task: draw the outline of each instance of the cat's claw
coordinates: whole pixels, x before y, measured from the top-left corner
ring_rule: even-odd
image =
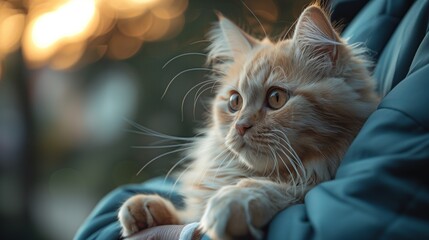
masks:
[[[137,195],[130,198],[123,204],[119,210],[118,214],[118,218],[122,228],[122,236],[125,237],[131,236],[141,230],[152,227],[160,225],[171,224],[177,224],[178,222],[177,216],[174,213],[174,208],[172,204],[164,199],[157,195]]]
[[[262,231],[258,229],[258,221],[255,222],[252,218],[255,213],[250,210],[256,202],[255,200],[258,198],[258,193],[254,194],[251,189],[245,189],[233,186],[229,186],[223,188],[209,200],[208,206],[200,222],[200,230],[206,234],[212,239],[217,240],[223,240],[234,239],[237,237],[252,235],[254,239],[262,239],[263,235]]]

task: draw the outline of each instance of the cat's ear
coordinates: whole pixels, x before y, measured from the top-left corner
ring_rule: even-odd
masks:
[[[338,53],[340,49],[341,42],[339,37],[332,25],[325,12],[317,5],[313,5],[306,8],[300,16],[296,25],[293,38],[297,43],[301,50],[310,57],[322,60],[329,60],[334,66],[338,59]]]
[[[209,56],[209,61],[214,60],[233,60],[245,56],[258,42],[258,41],[246,33],[228,19],[218,12],[216,12],[219,20],[218,22],[209,34],[209,40],[211,41]]]

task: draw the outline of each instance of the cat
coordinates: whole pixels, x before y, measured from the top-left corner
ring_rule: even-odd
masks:
[[[127,200],[121,207],[118,214],[123,236],[129,236],[142,229],[165,224],[184,224],[199,221],[199,230],[213,239],[232,239],[242,236],[251,236],[257,240],[263,237],[262,228],[280,211],[293,204],[302,202],[306,193],[317,184],[332,179],[345,152],[368,116],[375,110],[378,100],[369,70],[370,62],[364,55],[365,50],[357,45],[351,46],[341,39],[333,27],[325,10],[316,3],[304,9],[297,21],[292,38],[272,42],[267,38],[259,40],[246,33],[229,20],[220,14],[218,23],[209,34],[210,42],[208,61],[212,67],[219,85],[212,103],[210,123],[194,143],[189,153],[193,161],[180,176],[180,192],[185,198],[186,208],[178,209],[168,200],[157,195],[136,195]]]

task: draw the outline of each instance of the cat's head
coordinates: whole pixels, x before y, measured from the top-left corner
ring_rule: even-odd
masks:
[[[366,118],[375,109],[375,97],[366,60],[360,56],[358,48],[349,46],[339,36],[332,26],[325,12],[318,5],[312,5],[304,10],[298,20],[292,38],[273,42],[268,39],[258,40],[250,36],[224,17],[219,14],[219,22],[210,34],[211,44],[208,60],[212,65],[220,83],[212,108],[212,128],[219,138],[250,168],[262,172],[293,165],[291,161],[300,161],[304,163],[314,161],[338,161]]]

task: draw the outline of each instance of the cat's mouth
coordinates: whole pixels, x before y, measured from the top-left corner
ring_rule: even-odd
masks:
[[[249,156],[255,156],[262,157],[262,155],[271,155],[269,144],[264,140],[257,136],[248,133],[244,136],[240,136],[234,133],[235,132],[230,132],[225,139],[225,144],[231,151],[239,156],[246,158],[249,158]]]
[[[239,157],[240,160],[247,166],[252,169],[259,171],[272,168],[271,161],[272,155],[270,151],[266,147],[259,144],[251,143],[245,142],[247,141],[242,141],[240,145],[235,149],[235,151]]]
[[[267,150],[267,146],[261,144],[256,142],[249,138],[239,138],[234,141],[236,143],[232,145],[232,147],[236,153],[240,155],[257,154],[257,155],[264,154],[268,154],[270,150]]]
[[[233,135],[229,135],[225,140],[225,144],[229,150],[237,156],[240,161],[250,168],[257,170],[271,169],[273,167],[271,159],[273,158],[270,149],[269,143],[263,140],[251,135],[242,137]]]
[[[227,146],[234,152],[237,154],[239,154],[243,151],[246,150],[248,144],[242,140],[235,140],[231,142],[233,143],[226,142]]]

